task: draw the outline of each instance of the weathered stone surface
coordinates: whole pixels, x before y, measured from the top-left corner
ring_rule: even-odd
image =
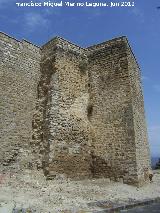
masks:
[[[90,121],[95,133],[93,140],[94,152],[94,173],[95,177],[103,176],[112,178],[116,180],[122,178],[125,183],[130,183],[141,184],[148,179],[148,175],[150,168],[149,148],[148,146],[146,128],[144,113],[143,98],[141,87],[139,68],[126,38],[127,37],[121,37],[89,48],[88,56],[89,60],[88,71],[89,69],[90,95],[90,102],[93,107],[92,116],[90,116]]]
[[[76,179],[96,177],[104,177],[133,184],[140,185],[149,180],[148,179],[150,168],[150,160],[148,143],[140,78],[140,70],[126,38],[122,37],[109,41],[84,49],[61,38],[56,37],[40,48],[33,45],[26,41],[18,41],[0,32],[0,58],[1,68],[0,72],[1,94],[0,110],[1,124],[0,122],[1,144],[0,159],[4,168],[9,165],[15,169],[24,167],[31,168],[36,165],[38,169],[42,169],[49,180],[59,175]]]
[[[12,213],[13,207],[14,209],[15,203],[13,202],[11,203],[0,203],[0,213]]]
[[[21,42],[14,39],[8,36],[3,33],[0,33],[0,51],[4,54],[1,54],[0,59],[0,145],[1,143],[0,159],[1,165],[6,166],[11,166],[14,170],[14,168],[18,169],[20,164],[23,168],[27,166],[31,159],[31,151],[29,148],[32,137],[32,127],[33,111],[34,113],[37,97],[37,85],[39,81],[40,71],[40,48],[37,47],[24,40]]]

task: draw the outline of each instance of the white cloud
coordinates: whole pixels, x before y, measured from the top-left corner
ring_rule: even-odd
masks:
[[[0,0],[0,8],[2,8],[8,5],[8,4],[15,3],[17,1],[15,0]]]
[[[130,10],[130,13],[136,17],[139,22],[144,23],[145,19],[144,14],[139,8],[135,7],[134,8]]]
[[[156,84],[154,86],[153,84],[153,88],[156,92],[160,92],[160,85]]]
[[[0,4],[7,2],[8,2],[10,1],[4,0],[0,0]]]
[[[159,145],[160,143],[160,125],[154,125],[156,126],[152,126],[148,128],[149,136],[152,142],[153,141],[158,141],[159,139]]]
[[[4,0],[0,0],[0,8],[7,2]]]
[[[151,147],[151,151],[153,155],[160,156],[160,125],[157,125],[149,127],[148,131],[149,135],[149,140]]]
[[[155,131],[159,130],[160,132],[160,125],[157,125],[149,127],[149,131]]]
[[[146,76],[142,75],[141,79],[142,81],[146,81],[150,80],[148,76]]]
[[[45,28],[49,28],[48,27],[50,24],[49,19],[46,18],[42,15],[38,13],[28,13],[27,15],[26,13],[25,19],[25,23],[27,30],[32,31],[37,29],[37,27]]]

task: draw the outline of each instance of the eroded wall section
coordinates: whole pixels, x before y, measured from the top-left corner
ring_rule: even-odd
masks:
[[[85,50],[60,38],[55,38],[42,47],[41,78],[38,90],[39,108],[40,116],[37,120],[41,121],[34,126],[39,127],[39,131],[37,131],[35,138],[39,139],[39,143],[42,150],[41,152],[42,166],[43,169],[48,178],[52,178],[58,174],[69,177],[80,178],[86,178],[91,175],[90,166],[91,161],[90,152],[91,139],[90,138],[90,125],[87,116],[87,109],[89,96],[88,91],[88,74],[86,68],[87,59],[85,54]]]
[[[32,137],[32,119],[35,108],[37,95],[37,84],[39,80],[40,66],[40,48],[37,47],[23,40],[22,42],[8,36],[3,33],[0,33],[0,142],[1,146],[0,153],[0,164],[4,166],[3,169],[7,166],[10,166],[17,169],[20,167],[28,167],[30,161],[32,161],[31,156],[30,144]]]

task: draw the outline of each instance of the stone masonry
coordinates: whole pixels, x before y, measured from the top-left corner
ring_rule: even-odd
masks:
[[[25,40],[19,41],[3,33],[0,33],[0,136],[1,148],[0,153],[1,169],[6,170],[9,168],[18,171],[25,168],[36,169],[42,169],[46,178],[51,179],[58,175],[75,179],[94,178],[104,177],[130,184],[137,185],[142,185],[149,180],[150,164],[150,157],[145,118],[143,98],[140,76],[140,70],[136,60],[126,37],[121,37],[96,45],[86,48],[82,48],[60,37],[56,37],[51,40],[40,48]]]

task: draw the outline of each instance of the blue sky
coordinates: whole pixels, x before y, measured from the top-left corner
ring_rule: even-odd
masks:
[[[50,39],[57,35],[61,36],[83,47],[89,46],[93,44],[102,42],[119,36],[126,35],[128,38],[141,68],[144,94],[146,116],[149,136],[149,140],[151,147],[151,151],[152,155],[160,157],[160,8],[158,11],[157,6],[160,6],[160,0],[135,0],[135,7],[101,8],[89,8],[85,7],[79,8],[76,7],[72,8],[66,7],[52,8],[42,7],[38,8],[24,7],[17,7],[15,3],[18,2],[31,2],[27,0],[0,0],[0,30],[20,40],[24,38],[38,45],[42,45]],[[84,2],[84,0],[76,1],[73,0],[69,2]],[[43,0],[33,0],[33,2],[43,2]],[[103,0],[100,2],[111,2],[108,0]],[[87,2],[96,2],[95,0],[91,0]],[[115,1],[112,2],[120,2],[119,0]]]

